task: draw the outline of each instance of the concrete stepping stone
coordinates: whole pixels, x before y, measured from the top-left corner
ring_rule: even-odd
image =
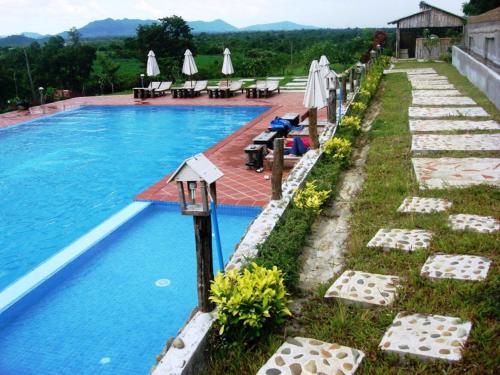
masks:
[[[460,108],[452,107],[434,108],[426,107],[409,107],[409,118],[432,118],[455,117],[459,116],[468,117],[487,117],[488,113],[484,109],[480,107],[462,107]]]
[[[416,177],[421,190],[430,189],[444,189],[453,187],[460,188],[482,184],[486,184],[494,186],[500,186],[500,158],[413,158],[412,161]]]
[[[337,298],[343,302],[349,304],[359,304],[365,307],[372,307],[375,305],[384,306],[392,304],[397,295],[397,290],[400,285],[399,277],[348,270],[343,273],[330,287],[326,293],[324,298]]]
[[[308,79],[309,78],[295,78],[291,81],[296,82],[307,83]]]
[[[282,80],[286,77],[282,77],[283,76],[279,77],[267,77],[268,80]]]
[[[435,73],[432,73],[428,74],[412,74],[408,76],[408,79],[413,80],[431,81],[436,80],[447,80],[447,77]]]
[[[457,90],[413,90],[412,93],[413,98],[418,97],[445,97],[462,96],[462,94]]]
[[[434,81],[436,82],[429,82],[425,83],[419,82],[412,83],[412,88],[416,90],[454,90],[455,88],[456,87],[452,84],[446,83],[436,83],[439,81]]]
[[[242,78],[244,79],[240,79],[240,81],[247,82],[251,82],[255,81],[255,79],[247,78]]]
[[[445,78],[447,77],[441,77],[441,78],[425,80],[422,79],[412,78],[409,79],[412,86],[415,85],[443,85],[450,84],[450,82]]]
[[[452,207],[452,202],[445,199],[433,198],[429,198],[414,197],[410,198],[406,198],[403,202],[398,209],[398,212],[409,213],[427,213],[442,212],[447,210]]]
[[[496,232],[500,230],[500,221],[490,216],[484,216],[464,214],[458,214],[454,215],[450,215],[448,221],[449,225],[452,230],[462,231],[463,230],[469,230],[482,233],[492,233]]]
[[[445,131],[468,130],[500,130],[500,124],[493,120],[481,121],[459,120],[409,120],[410,132],[436,132]]]
[[[495,151],[500,150],[500,133],[494,134],[471,134],[449,135],[432,134],[416,135],[412,135],[412,152],[452,151]]]
[[[414,69],[401,69],[404,71],[410,76],[414,75],[427,74],[437,74],[437,72],[432,68],[416,68]]]
[[[289,82],[284,85],[286,86],[296,86],[305,87],[306,85],[306,83],[304,82]]]
[[[453,279],[477,281],[485,280],[487,276],[491,262],[488,258],[479,256],[463,255],[435,254],[428,258],[421,270],[421,275],[424,277],[440,279]]]
[[[412,102],[413,105],[478,105],[475,101],[468,97],[459,96],[443,97],[415,97],[414,95]]]
[[[432,233],[424,230],[389,229],[380,229],[372,239],[368,243],[367,247],[379,247],[385,250],[394,249],[399,249],[404,251],[411,252],[423,248],[428,248],[432,237]]]
[[[288,338],[278,349],[275,353],[258,372],[257,375],[277,375],[281,374],[285,375],[329,374],[343,374],[347,375],[354,374],[365,355],[361,351],[334,343],[329,343],[313,339],[300,337]]]
[[[457,361],[461,359],[462,354],[462,350],[466,342],[472,327],[471,322],[463,321],[459,318],[436,315],[414,314],[399,313],[396,317],[379,344],[379,348],[383,351],[396,353],[402,356],[409,355],[424,359],[438,359],[448,361]]]

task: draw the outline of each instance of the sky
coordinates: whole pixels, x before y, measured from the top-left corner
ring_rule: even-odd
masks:
[[[155,19],[175,14],[189,21],[222,19],[238,27],[261,23],[277,22],[285,20],[307,25],[333,28],[356,27],[380,27],[387,26],[387,22],[419,11],[419,0],[0,0],[0,35],[9,35],[24,32],[37,32],[43,34],[54,34],[67,30],[73,26],[79,28],[94,20],[109,18],[119,19],[124,18]],[[428,0],[431,4],[462,16],[461,5],[464,0]]]

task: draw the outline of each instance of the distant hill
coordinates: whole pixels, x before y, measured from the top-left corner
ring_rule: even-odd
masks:
[[[313,29],[318,29],[318,27],[312,26],[302,25],[295,23],[287,21],[272,23],[264,24],[260,24],[248,26],[240,29],[240,31],[288,31],[292,30]]]
[[[188,23],[194,33],[200,33],[202,32],[211,33],[236,32],[240,30],[238,28],[220,19],[212,21],[188,21]]]
[[[138,25],[148,25],[158,21],[152,20],[130,19],[116,19],[108,18],[106,19],[93,21],[78,29],[83,38],[89,39],[94,38],[107,38],[135,36]],[[318,27],[302,25],[287,21],[265,24],[253,25],[242,28],[238,28],[220,19],[212,21],[188,21],[189,26],[191,27],[194,33],[214,33],[254,31],[269,31],[311,29],[315,29]],[[29,45],[33,41],[44,42],[48,36],[30,32],[26,32],[19,35],[13,35],[6,37],[0,37],[0,47]],[[57,35],[67,38],[67,32],[63,32]]]

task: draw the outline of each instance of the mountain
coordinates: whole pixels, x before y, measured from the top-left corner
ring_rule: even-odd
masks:
[[[303,25],[287,21],[279,22],[264,24],[260,24],[248,26],[240,29],[240,31],[288,31],[292,30],[313,29],[318,29],[318,27],[312,26]]]
[[[138,25],[149,25],[158,21],[152,20],[128,19],[116,19],[108,18],[107,19],[92,21],[78,30],[85,39],[135,36]],[[238,28],[220,19],[210,21],[188,21],[188,25],[192,28],[193,33],[218,33],[248,31],[270,31],[311,29],[315,29],[318,27],[302,25],[287,21],[273,23],[253,25],[242,28]],[[0,37],[0,47],[29,45],[31,42],[36,41],[43,43],[48,36],[30,32],[26,32],[19,35],[13,35],[5,37]],[[57,35],[67,38],[67,32],[63,32]]]
[[[188,25],[192,28],[193,33],[202,33],[200,32],[213,33],[236,32],[240,30],[238,28],[220,19],[212,21],[188,21]]]
[[[152,20],[128,19],[127,18],[118,20],[107,18],[108,19],[94,21],[89,23],[78,30],[82,35],[83,38],[92,38],[115,37],[131,36],[135,35],[137,27],[140,25],[148,25],[153,23],[156,21]]]
[[[36,39],[30,38],[23,35],[13,35],[1,38],[0,39],[0,47],[8,47],[23,46],[27,46],[31,44],[32,42],[36,41]]]

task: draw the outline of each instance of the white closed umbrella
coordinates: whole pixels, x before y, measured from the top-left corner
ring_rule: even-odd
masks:
[[[152,50],[148,52],[147,68],[146,72],[148,77],[152,77],[156,76],[160,74],[160,70],[156,60],[154,52]]]
[[[197,73],[198,71],[195,61],[191,52],[188,48],[183,56],[185,56],[182,69],[182,73],[188,76],[192,84],[192,81],[191,76]]]
[[[224,56],[222,69],[222,73],[227,76],[233,74],[234,74],[234,70],[231,59],[231,54],[228,48],[225,48],[224,53],[223,51]],[[227,78],[227,82],[228,84],[228,80]]]
[[[324,79],[324,83],[326,96],[327,98],[329,95],[329,89],[330,87],[329,82],[330,84],[329,78],[331,75],[330,63],[328,59],[325,55],[322,55],[319,61],[320,70],[320,74],[323,79]]]
[[[316,150],[319,146],[319,143],[317,129],[317,108],[323,108],[326,104],[326,100],[324,82],[324,78],[321,77],[320,73],[321,69],[317,60],[313,60],[310,67],[308,80],[303,102],[304,106],[309,109],[309,134],[311,141],[311,148]]]
[[[309,73],[308,80],[305,93],[303,103],[306,108],[323,108],[326,104],[325,87],[324,89],[323,79],[320,75],[320,67],[317,60],[313,60],[310,67]]]

